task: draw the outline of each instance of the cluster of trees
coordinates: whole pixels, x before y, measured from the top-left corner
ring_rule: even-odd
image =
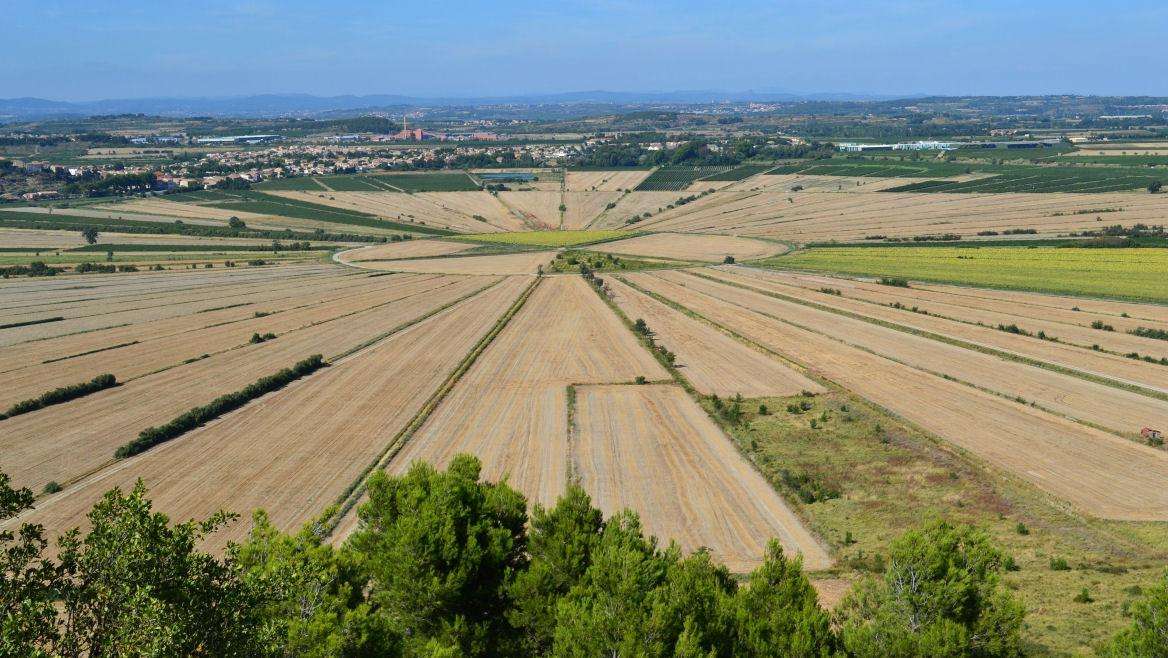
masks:
[[[89,196],[103,196],[129,194],[150,191],[155,188],[156,182],[153,172],[118,174],[92,180],[75,182],[66,186],[65,191],[71,194],[83,194]]]
[[[0,655],[511,656],[1020,656],[1023,608],[1000,581],[1005,557],[979,529],[936,522],[893,543],[885,574],[862,582],[832,615],[822,609],[800,563],[771,541],[762,564],[741,583],[702,550],[689,554],[646,537],[636,515],[626,511],[605,519],[581,488],[571,485],[553,508],[528,511],[524,497],[504,483],[483,483],[477,459],[461,454],[442,472],[420,462],[399,478],[377,472],[369,482],[368,501],[359,508],[360,527],[339,549],[326,543],[323,520],[290,535],[278,530],[258,511],[249,538],[217,557],[198,550],[199,543],[232,519],[227,513],[175,525],[152,509],[144,487],[110,492],[91,510],[87,535],[74,530],[61,537],[55,559],[48,557],[43,528],[27,523],[0,532]],[[1168,580],[1132,609],[1134,622],[1109,648],[1116,656],[1163,656]],[[32,506],[32,492],[12,489],[0,473],[0,522]]]

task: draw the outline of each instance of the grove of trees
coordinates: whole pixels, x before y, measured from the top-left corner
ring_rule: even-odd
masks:
[[[1023,608],[1000,580],[1005,557],[981,530],[935,521],[893,543],[884,575],[861,582],[833,615],[822,609],[797,557],[789,556],[772,540],[760,567],[740,582],[705,551],[689,553],[646,536],[636,514],[625,510],[606,519],[580,487],[570,486],[554,507],[528,510],[525,498],[505,483],[482,482],[477,458],[460,454],[444,472],[419,462],[398,478],[378,472],[371,478],[357,531],[339,548],[327,543],[325,516],[292,535],[276,529],[261,510],[247,539],[218,555],[202,551],[201,541],[235,519],[222,511],[206,520],[174,524],[154,510],[141,482],[130,493],[112,489],[89,513],[90,530],[63,534],[52,553],[42,527],[13,518],[33,505],[33,494],[0,478],[0,656],[598,656],[1020,656]],[[1108,649],[1118,656],[1164,656],[1168,580],[1133,610],[1133,624]]]

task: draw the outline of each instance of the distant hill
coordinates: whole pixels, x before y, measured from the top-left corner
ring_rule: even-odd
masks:
[[[55,101],[36,98],[0,99],[0,121],[13,121],[120,114],[141,114],[179,117],[202,116],[248,118],[282,116],[318,116],[335,112],[388,110],[418,107],[485,106],[493,105],[602,104],[622,105],[656,103],[768,102],[886,100],[894,97],[843,93],[799,94],[776,91],[740,91],[690,90],[659,92],[619,92],[595,90],[558,93],[487,97],[423,97],[385,94],[367,95],[316,96],[308,94],[270,94],[224,97],[112,99],[78,102]]]

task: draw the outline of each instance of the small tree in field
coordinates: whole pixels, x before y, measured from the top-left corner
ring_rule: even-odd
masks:
[[[99,233],[95,228],[90,226],[91,227],[86,227],[81,230],[81,235],[88,244],[92,245],[97,243],[99,238]]]

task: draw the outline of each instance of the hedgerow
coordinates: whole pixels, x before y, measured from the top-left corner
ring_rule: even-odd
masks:
[[[107,373],[94,377],[91,381],[58,388],[47,392],[38,397],[18,402],[0,415],[1,420],[40,409],[52,405],[63,403],[117,385],[115,376]]]
[[[310,374],[326,365],[321,354],[316,354],[272,375],[266,376],[238,391],[220,396],[209,403],[192,409],[163,425],[142,430],[137,438],[119,447],[115,452],[115,457],[121,459],[141,453],[155,446],[175,438],[220,416],[243,406],[248,402],[265,394],[279,389],[294,381]]]

